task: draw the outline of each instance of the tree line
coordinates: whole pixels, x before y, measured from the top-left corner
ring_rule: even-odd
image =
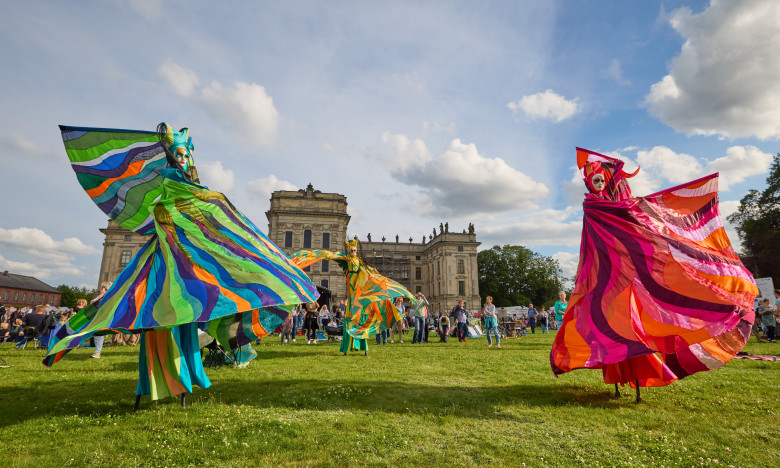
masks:
[[[523,246],[503,245],[505,246],[494,246],[477,254],[479,288],[482,301],[488,296],[493,296],[495,306],[502,307],[533,304],[536,306],[549,305],[556,301],[558,291],[562,290],[565,279],[557,260],[538,254]]]

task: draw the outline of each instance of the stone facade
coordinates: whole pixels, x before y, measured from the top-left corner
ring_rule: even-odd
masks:
[[[450,311],[460,299],[466,300],[466,308],[476,311],[480,308],[477,266],[477,251],[478,243],[472,226],[460,233],[450,232],[448,225],[440,225],[439,232],[434,231],[427,239],[422,235],[422,242],[414,242],[414,238],[402,242],[397,236],[391,239],[360,239],[359,254],[364,260],[383,274],[397,281],[413,293],[420,291],[427,297],[434,311]],[[350,217],[347,213],[347,201],[345,195],[324,193],[315,190],[310,183],[307,188],[296,191],[278,191],[273,193],[270,200],[271,208],[266,214],[269,224],[267,236],[288,255],[305,248],[343,251]],[[324,286],[331,290],[334,300],[346,298],[346,284],[340,267],[330,262],[325,266],[320,262],[311,266],[307,273],[317,285]],[[328,247],[324,246],[326,233]]]
[[[397,281],[413,293],[420,291],[428,298],[433,311],[450,311],[461,298],[466,302],[466,309],[477,311],[480,307],[477,265],[477,249],[478,245],[472,224],[461,232],[450,232],[447,224],[441,224],[438,230],[416,242],[412,238],[403,241],[395,236],[391,239],[372,239],[369,234],[366,239],[360,239],[359,256],[383,274]],[[266,213],[268,221],[268,238],[288,255],[305,248],[344,251],[350,217],[347,213],[347,199],[345,195],[319,192],[309,184],[306,189],[295,191],[276,191],[271,195],[270,208]],[[124,267],[150,238],[125,230],[109,220],[108,228],[101,229],[105,236],[104,248],[99,282],[114,281]],[[314,283],[330,290],[334,302],[346,297],[346,285],[341,268],[333,262],[318,262],[305,270]]]
[[[101,284],[105,282],[113,282],[124,268],[149,240],[151,235],[143,236],[123,228],[110,220],[107,227],[100,230],[105,236],[103,253],[98,283],[95,288],[99,289]]]

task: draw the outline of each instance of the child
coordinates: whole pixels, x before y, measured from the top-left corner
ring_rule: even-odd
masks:
[[[289,343],[292,334],[293,328],[293,315],[289,313],[284,320],[281,326],[281,343],[279,344]]]
[[[442,314],[439,320],[439,324],[438,331],[440,338],[440,342],[447,343],[450,330],[450,322],[448,316],[444,314]]]
[[[776,321],[773,314],[774,309],[770,304],[770,300],[767,298],[761,300],[757,309],[756,310],[756,314],[760,319],[762,323],[767,330],[767,342],[771,343],[775,343],[775,333]]]

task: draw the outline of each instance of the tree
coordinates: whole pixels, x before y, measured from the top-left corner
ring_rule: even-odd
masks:
[[[60,305],[64,307],[75,308],[78,300],[83,298],[88,301],[96,295],[97,291],[93,289],[89,290],[86,288],[73,287],[62,284],[55,288],[62,293]]]
[[[780,152],[774,158],[766,181],[768,186],[761,193],[757,190],[750,190],[742,199],[738,210],[727,218],[729,222],[736,225],[736,229],[740,237],[744,254],[743,259],[746,265],[756,277],[772,277],[775,285],[780,284],[780,216]]]
[[[557,261],[550,257],[544,257],[522,246],[494,246],[490,249],[479,252],[477,257],[480,294],[483,301],[488,296],[493,296],[494,304],[500,307],[523,305],[532,303],[540,305],[555,298],[558,291],[562,289],[562,272]]]

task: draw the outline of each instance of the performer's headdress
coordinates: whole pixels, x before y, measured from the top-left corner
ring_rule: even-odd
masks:
[[[358,239],[354,239],[351,241],[345,241],[346,246],[347,248],[347,252],[350,252],[353,248],[357,250],[358,244]]]
[[[631,174],[625,173],[622,169],[625,163],[618,159],[588,150],[581,148],[577,148],[577,163],[586,185],[592,193],[599,193],[593,186],[592,180],[594,176],[600,174],[604,177],[605,183],[605,187],[602,192],[605,197],[615,201],[626,199],[632,196],[631,191],[626,179],[633,177],[639,172],[639,168]]]
[[[192,154],[194,147],[192,139],[189,135],[189,129],[185,127],[181,129],[177,132],[173,130],[173,127],[164,123],[160,123],[157,130],[162,144],[165,149],[170,163],[178,168],[189,178],[194,171],[194,162]]]

